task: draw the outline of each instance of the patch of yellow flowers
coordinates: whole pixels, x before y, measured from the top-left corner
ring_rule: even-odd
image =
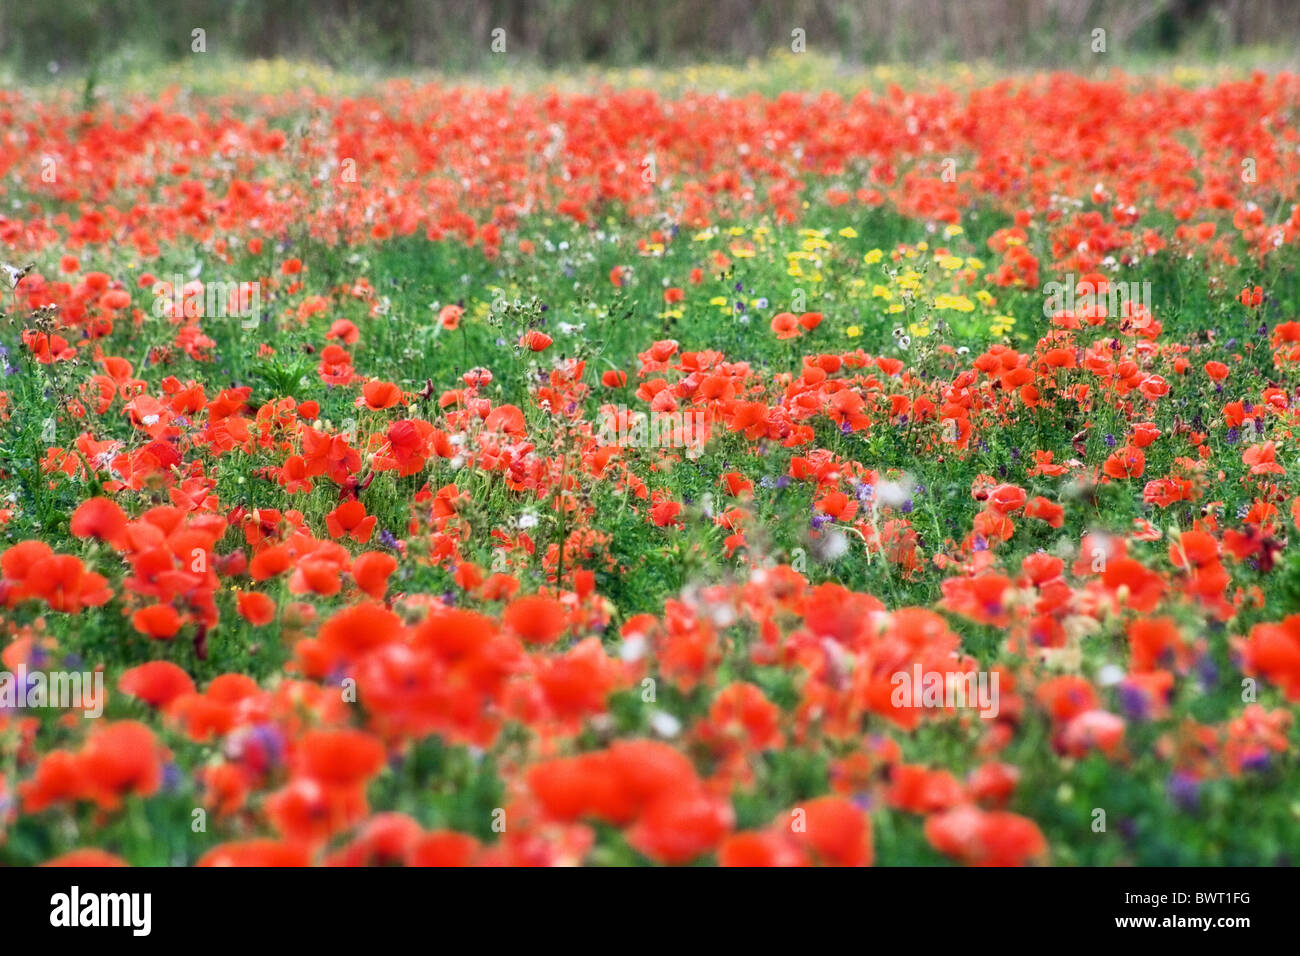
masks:
[[[836,290],[847,300],[880,300],[883,315],[895,316],[911,312],[926,317],[906,324],[907,331],[914,339],[932,335],[931,314],[986,316],[985,321],[961,326],[970,333],[981,325],[996,337],[1009,335],[1015,327],[1015,317],[996,311],[997,299],[987,290],[960,291],[960,284],[971,284],[986,264],[978,257],[962,255],[942,247],[935,251],[924,239],[911,246],[904,245],[890,251],[871,247],[860,259],[865,266],[880,266],[888,261],[904,265],[902,269],[886,267],[879,279],[859,275],[841,281]],[[775,253],[785,258],[787,275],[804,283],[822,283],[826,281],[825,269],[836,248],[836,239],[852,241],[861,237],[851,225],[836,229],[801,228],[796,231],[797,245],[782,252],[773,246],[770,226],[747,227],[738,226],[713,226],[693,233],[692,242],[707,243],[720,242],[734,259],[750,259]],[[729,316],[735,305],[725,294],[709,298],[708,305]],[[961,226],[949,225],[942,230],[945,240],[964,235]],[[844,335],[851,339],[863,336],[863,326],[856,324],[845,327]],[[664,313],[664,317],[682,314],[679,309]],[[655,255],[661,251],[649,245],[646,250]]]

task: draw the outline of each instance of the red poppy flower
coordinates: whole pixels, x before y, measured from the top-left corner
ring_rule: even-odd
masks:
[[[1107,458],[1102,470],[1109,477],[1120,480],[1140,477],[1145,470],[1145,456],[1142,450],[1135,446],[1123,446]]]
[[[390,382],[382,381],[370,381],[363,388],[363,396],[360,403],[371,410],[382,410],[397,405],[402,399],[402,390],[396,385]]]
[[[568,626],[568,614],[558,601],[543,595],[532,595],[514,600],[506,609],[503,619],[505,625],[527,643],[544,645],[553,643]]]
[[[326,516],[326,526],[331,537],[336,538],[348,536],[363,544],[369,541],[377,522],[376,516],[366,514],[364,505],[358,500],[354,499],[340,504]]]
[[[221,844],[213,848],[200,857],[196,865],[202,867],[304,867],[310,865],[310,855],[305,845],[266,839],[255,839]]]
[[[117,686],[124,693],[139,698],[154,707],[164,709],[173,700],[180,695],[194,692],[195,686],[189,675],[177,665],[167,661],[154,661],[126,670],[119,679]]]
[[[40,866],[45,867],[104,868],[123,867],[129,866],[122,858],[106,851],[94,848],[86,848],[70,851],[47,861]]]
[[[136,630],[145,635],[158,640],[168,640],[174,637],[182,625],[181,617],[171,605],[161,604],[153,604],[136,611],[132,617],[132,623]]]
[[[237,610],[241,617],[258,627],[268,624],[274,619],[276,611],[275,601],[266,594],[248,591],[239,593],[237,600]]]
[[[552,337],[538,330],[531,330],[520,336],[519,345],[532,351],[537,352],[543,351],[551,345],[554,341]]]
[[[797,337],[801,334],[801,327],[798,319],[793,313],[783,312],[775,315],[770,322],[770,327],[780,341]]]
[[[80,504],[72,516],[70,530],[73,535],[84,538],[91,537],[115,545],[125,532],[127,525],[127,517],[119,506],[109,498],[95,497],[86,500]]]
[[[104,726],[92,732],[79,756],[78,766],[82,774],[87,795],[105,809],[116,809],[126,795],[148,796],[157,791],[162,781],[161,751],[151,730],[137,721],[118,721]]]

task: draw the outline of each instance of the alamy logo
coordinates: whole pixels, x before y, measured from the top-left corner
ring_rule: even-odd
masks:
[[[130,927],[134,936],[148,936],[151,931],[151,893],[81,893],[78,886],[73,885],[69,893],[56,893],[51,898],[50,924],[54,927],[66,928],[85,927]]]
[[[995,671],[957,671],[951,672],[923,671],[919,663],[914,665],[911,672],[899,671],[892,675],[891,703],[895,708],[916,707],[953,709],[978,707],[982,718],[995,718],[999,712],[999,674]]]
[[[630,410],[625,406],[612,407],[606,406],[596,438],[603,444],[642,448],[685,448],[687,457],[693,460],[701,455],[712,426],[707,412],[701,409],[689,409],[682,411],[645,413]]]
[[[46,672],[29,670],[21,664],[16,672],[0,671],[0,710],[51,708],[82,709],[86,718],[97,718],[102,715],[104,703],[104,676],[102,671],[85,672],[65,671]]]
[[[1106,315],[1112,317],[1152,310],[1151,282],[1113,282],[1108,280],[1096,282],[1086,279],[1076,282],[1074,274],[1066,274],[1065,282],[1048,282],[1043,287],[1045,298],[1043,309],[1044,316],[1050,319],[1060,312],[1097,314],[1102,305],[1106,305]]]
[[[261,282],[202,282],[197,280],[187,283],[183,275],[175,274],[170,282],[162,281],[155,283],[152,290],[155,297],[152,309],[154,316],[177,319],[188,318],[241,318],[241,327],[250,331],[259,324],[261,317]]]

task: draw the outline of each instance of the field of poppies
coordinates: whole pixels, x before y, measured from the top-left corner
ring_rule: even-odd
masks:
[[[0,771],[0,863],[96,865],[1279,865],[1300,859],[1300,75],[1216,74],[887,77],[800,91],[641,83],[626,74],[598,84],[319,83],[291,75],[279,88],[122,90],[94,97],[38,88],[0,91]]]

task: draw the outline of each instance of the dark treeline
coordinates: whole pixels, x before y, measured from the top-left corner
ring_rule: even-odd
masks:
[[[308,58],[338,66],[372,65],[391,69],[432,68],[453,71],[481,67],[490,53],[493,29],[505,29],[506,52],[542,65],[667,63],[740,60],[790,45],[794,28],[805,30],[807,49],[856,62],[994,59],[1009,64],[1073,66],[1087,53],[1081,38],[1105,28],[1109,48],[1130,53],[1194,52],[1215,55],[1244,44],[1294,45],[1300,34],[1300,0],[662,0],[653,3],[634,0],[0,0],[0,58],[31,68],[53,62],[73,67],[94,65],[129,49],[142,56],[172,59],[190,55],[192,30],[203,28],[208,52],[232,56]]]

